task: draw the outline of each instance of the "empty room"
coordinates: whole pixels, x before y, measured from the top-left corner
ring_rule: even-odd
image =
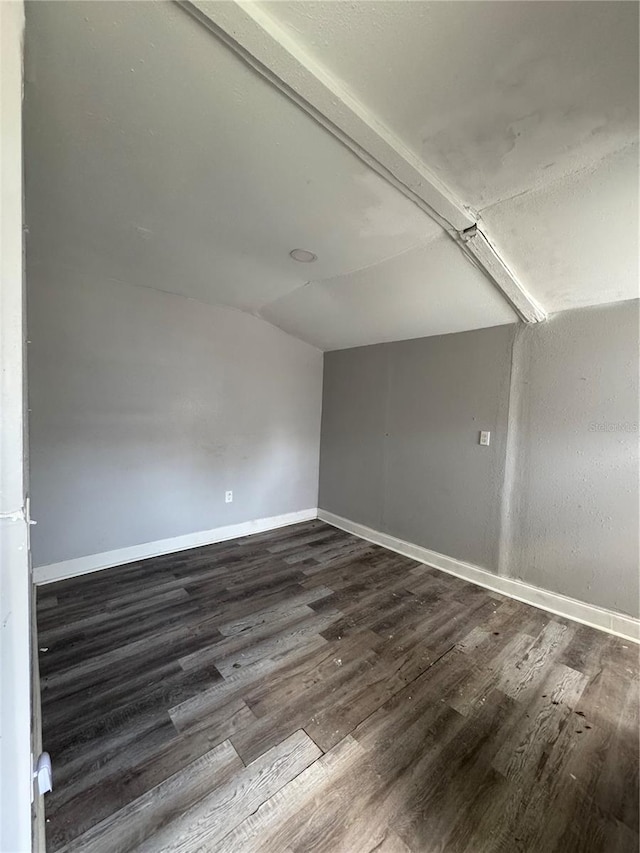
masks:
[[[639,853],[640,520],[639,491],[639,3],[613,0],[192,0],[0,0],[1,55],[0,528],[0,853]]]

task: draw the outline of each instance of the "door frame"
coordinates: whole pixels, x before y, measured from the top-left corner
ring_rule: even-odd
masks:
[[[31,635],[32,631],[32,583],[29,550],[29,519],[27,489],[26,386],[25,328],[26,322],[24,276],[22,129],[24,7],[22,0],[0,0],[0,372],[0,571],[0,850],[24,853],[31,851],[33,842],[32,809],[33,776]]]

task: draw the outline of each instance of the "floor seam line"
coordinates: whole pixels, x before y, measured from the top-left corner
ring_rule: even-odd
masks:
[[[301,729],[320,751],[324,755],[326,754],[326,750],[321,747],[309,733],[306,727],[302,725]],[[320,758],[321,756],[317,757]],[[319,759],[314,759],[317,760]]]
[[[239,827],[243,823],[258,812],[261,807],[267,802],[283,790],[305,772],[322,757],[322,755],[317,757],[290,779],[286,782],[269,796],[264,799],[250,814],[243,818],[228,831],[224,836],[220,838],[220,844]],[[304,728],[301,728],[305,733],[309,737]],[[243,759],[239,756],[241,760],[244,763]],[[245,768],[249,765],[244,764]],[[310,740],[315,743],[311,737]],[[322,754],[324,754],[321,749]]]
[[[344,734],[343,738],[352,735],[354,731],[382,708],[388,702],[411,685],[426,673],[430,669],[441,660],[455,648],[456,644],[454,644],[428,665],[417,675],[400,688],[397,692],[388,697],[386,700],[373,710],[348,731]]]

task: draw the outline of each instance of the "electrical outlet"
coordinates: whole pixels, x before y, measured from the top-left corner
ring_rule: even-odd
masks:
[[[479,444],[483,446],[490,446],[490,435],[491,435],[490,431],[481,431],[479,438]]]
[[[233,502],[233,491],[230,490],[225,492],[225,503],[229,503]]]

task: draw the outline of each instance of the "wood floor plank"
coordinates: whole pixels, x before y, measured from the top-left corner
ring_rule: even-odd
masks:
[[[302,589],[288,596],[286,600],[278,605],[255,611],[245,617],[229,621],[222,622],[219,627],[220,633],[226,637],[234,636],[261,625],[268,624],[281,615],[283,608],[289,609],[310,604],[331,594],[332,590],[327,587],[322,586],[309,590]]]
[[[181,667],[185,670],[196,668],[208,662],[214,662],[240,653],[254,644],[279,634],[297,624],[316,615],[308,606],[281,607],[277,616],[274,612],[270,619],[257,621],[254,626],[247,626],[243,631],[234,633],[229,636],[223,635],[213,643],[179,659]]]
[[[90,636],[94,633],[103,635],[115,625],[128,625],[133,621],[143,621],[151,609],[154,613],[163,612],[165,606],[169,609],[190,597],[184,588],[179,588],[161,594],[157,596],[145,596],[127,607],[123,607],[114,612],[107,610],[93,612],[79,620],[74,621],[65,616],[64,624],[58,623],[47,629],[39,625],[39,638],[41,645],[52,646],[57,642],[73,638],[78,635],[83,637]]]
[[[220,745],[133,801],[125,807],[91,828],[61,849],[66,853],[89,851],[93,853],[124,853],[142,844],[151,836],[158,833],[175,819],[180,819],[189,807],[211,793],[212,784],[217,789],[242,769],[242,763],[228,741]]]
[[[151,745],[139,740],[126,754],[126,760],[120,763],[108,762],[88,773],[83,772],[65,780],[65,784],[52,792],[49,805],[54,808],[58,818],[49,819],[48,830],[50,844],[56,847],[61,846],[121,809],[227,739],[216,732],[213,737],[208,729],[195,736],[183,737],[171,731],[161,744]]]
[[[339,615],[337,611],[318,615],[310,611],[311,615],[305,615],[296,622],[286,627],[277,633],[260,639],[250,646],[235,652],[229,653],[215,659],[215,666],[226,679],[236,670],[261,660],[270,659],[299,647],[305,647],[309,642],[313,642]]]
[[[130,695],[126,701],[116,704],[102,705],[101,713],[62,722],[53,728],[47,723],[43,728],[51,753],[57,757],[80,745],[84,751],[86,744],[95,745],[104,738],[113,737],[120,731],[132,729],[138,721],[148,717],[154,718],[177,704],[209,688],[220,681],[220,675],[214,666],[191,669],[188,673],[179,668],[175,673],[153,684],[138,688],[134,701]]]
[[[233,778],[215,789],[182,814],[169,825],[149,837],[135,849],[139,853],[157,853],[160,849],[166,853],[190,853],[194,851],[209,849],[223,840],[225,836],[250,815],[263,803],[320,757],[321,752],[304,732],[298,731],[252,763],[238,771]]]
[[[186,700],[170,710],[172,721],[181,730],[198,723],[203,717],[207,717],[232,700],[248,693],[250,688],[270,679],[275,672],[292,664],[297,660],[311,656],[319,649],[323,649],[328,643],[323,637],[316,637],[303,645],[288,650],[276,659],[263,659],[238,670],[218,684],[190,699]]]
[[[329,790],[343,774],[353,769],[354,765],[365,757],[365,752],[354,739],[347,737],[260,805],[256,811],[242,821],[225,838],[224,849],[243,851],[247,853],[266,853],[273,850],[296,849],[298,837],[305,822],[300,815],[313,802],[317,802],[328,797]]]

